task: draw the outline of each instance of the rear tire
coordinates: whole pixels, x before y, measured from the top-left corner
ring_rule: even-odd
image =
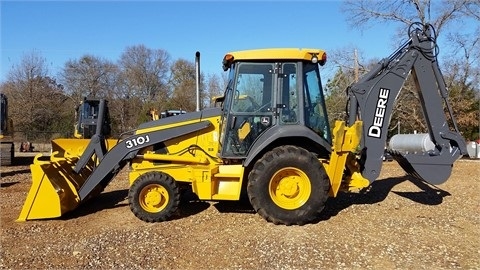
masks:
[[[128,197],[130,208],[134,215],[140,219],[147,222],[160,222],[169,219],[178,209],[180,202],[180,191],[178,186],[174,179],[167,174],[159,172],[149,172],[140,176],[130,187]]]
[[[315,221],[319,216],[325,205],[330,187],[330,183],[323,167],[316,157],[305,149],[294,146],[281,146],[267,153],[260,159],[255,164],[249,175],[249,179],[247,190],[250,201],[254,209],[266,220],[275,224],[294,225],[303,225]]]

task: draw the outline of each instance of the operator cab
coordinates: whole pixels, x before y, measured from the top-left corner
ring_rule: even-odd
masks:
[[[260,140],[265,132],[273,127],[277,127],[276,132],[282,132],[286,126],[304,126],[313,131],[326,141],[331,143],[331,137],[319,71],[319,67],[325,63],[326,55],[324,51],[316,49],[264,49],[235,52],[227,54],[224,58],[223,65],[225,71],[229,70],[228,83],[223,102],[223,120],[220,141],[222,145],[221,156],[228,158],[245,158],[254,143]],[[272,136],[267,136],[263,140],[266,140]]]
[[[87,139],[92,137],[96,132],[96,128],[99,115],[100,105],[100,99],[88,98],[84,98],[80,105],[76,107],[75,115],[76,121],[74,133],[74,138],[82,138]],[[107,103],[105,100],[104,118],[101,131],[103,136],[109,137],[111,134],[110,118]]]

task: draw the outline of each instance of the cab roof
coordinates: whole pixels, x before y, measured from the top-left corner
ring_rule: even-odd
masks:
[[[267,60],[284,59],[301,60],[305,60],[310,61],[313,55],[317,55],[321,59],[325,52],[325,51],[320,49],[302,48],[270,48],[268,49],[262,49],[246,50],[231,52],[227,53],[224,58],[225,60],[229,55],[232,56],[234,61],[243,60]]]

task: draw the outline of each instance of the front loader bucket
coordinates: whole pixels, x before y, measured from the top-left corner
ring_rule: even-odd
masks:
[[[43,219],[60,217],[63,214],[76,208],[80,201],[75,187],[72,182],[68,179],[75,176],[72,172],[71,165],[66,160],[57,162],[53,161],[44,161],[40,160],[41,154],[35,157],[34,163],[30,165],[32,176],[32,185],[26,199],[19,217],[17,221],[24,221],[34,219]],[[80,178],[75,182],[81,182]]]
[[[32,184],[27,196],[19,217],[16,221],[23,221],[37,219],[47,219],[59,217],[77,208],[81,201],[79,196],[78,191],[91,173],[94,164],[93,160],[78,174],[73,171],[75,164],[78,160],[87,146],[89,141],[85,139],[58,139],[52,141],[52,154],[48,156],[37,155],[30,167],[32,175]],[[112,147],[116,144],[116,140],[108,140],[108,148]]]

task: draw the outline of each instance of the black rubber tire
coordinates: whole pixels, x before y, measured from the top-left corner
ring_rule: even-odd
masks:
[[[255,210],[266,220],[275,224],[294,225],[302,225],[315,221],[319,216],[324,207],[329,195],[330,182],[323,166],[313,154],[302,148],[295,146],[288,145],[278,147],[268,152],[260,159],[255,163],[253,168],[249,175],[247,190],[250,202]],[[304,194],[309,197],[293,209],[286,209],[274,201],[273,197],[280,197],[276,195],[271,195],[271,188],[275,186],[279,188],[281,184],[276,185],[273,181],[277,181],[283,177],[277,174],[285,170],[288,176],[288,171],[298,172],[305,176],[289,175],[295,177],[302,179],[303,183],[309,186],[310,192]],[[299,188],[297,183],[297,190],[301,189]]]
[[[148,222],[159,222],[168,220],[178,209],[180,202],[180,190],[175,180],[167,174],[159,172],[149,172],[138,177],[130,187],[128,197],[130,208],[134,215],[141,220]],[[152,197],[154,198],[147,198],[147,194]],[[155,205],[150,205],[149,203],[153,203]],[[157,207],[158,204],[161,207]]]

